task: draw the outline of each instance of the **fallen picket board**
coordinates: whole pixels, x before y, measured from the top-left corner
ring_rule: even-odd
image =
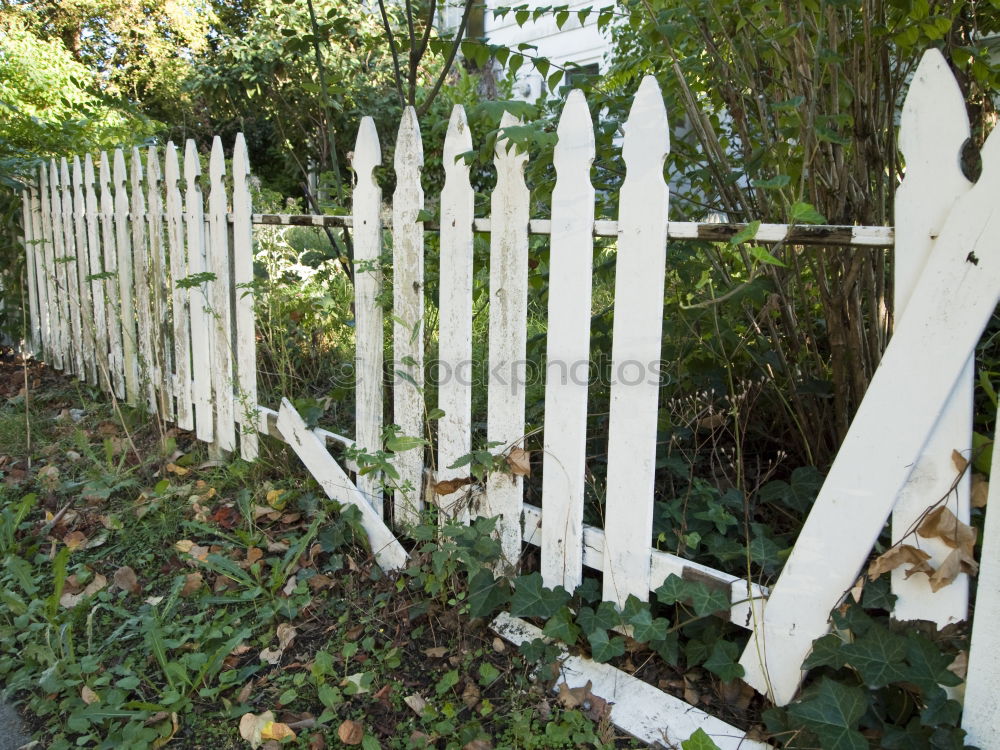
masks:
[[[381,568],[387,571],[402,569],[407,563],[408,555],[398,540],[350,479],[326,449],[324,441],[311,430],[288,400],[283,397],[278,414],[277,427],[288,444],[294,450],[308,470],[320,484],[327,496],[339,502],[357,507],[362,516],[362,525],[368,535],[374,557]]]
[[[1000,298],[1000,196],[1000,132],[993,131],[982,149],[983,174],[974,187],[955,203],[909,301],[906,313],[890,342],[849,431],[782,572],[765,605],[762,618],[741,658],[748,683],[780,706],[793,699],[802,678],[801,666],[816,639],[827,632],[829,614],[852,586],[884,526],[896,498],[909,477],[949,395],[962,372]],[[923,408],[924,404],[940,404],[938,410]]]
[[[769,750],[772,746],[764,742],[747,738],[745,732],[608,664],[597,662],[585,657],[569,655],[564,649],[564,657],[560,662],[560,676],[554,687],[557,691],[563,683],[570,689],[584,687],[589,681],[591,693],[607,701],[610,706],[610,720],[617,728],[642,741],[659,748],[677,748],[699,728],[709,736],[720,750]],[[542,629],[506,613],[500,613],[491,624],[491,629],[516,646],[543,637]]]

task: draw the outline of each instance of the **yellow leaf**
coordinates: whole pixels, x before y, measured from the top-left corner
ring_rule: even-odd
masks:
[[[287,499],[282,499],[285,494],[285,490],[279,489],[273,489],[267,492],[266,499],[267,503],[274,509],[279,511],[284,509],[287,503]]]
[[[85,685],[81,689],[81,699],[88,705],[100,702],[100,698],[92,689]]]
[[[182,466],[177,465],[173,463],[168,463],[165,468],[168,472],[177,474],[179,476],[183,476],[189,473],[190,470]]]
[[[263,725],[260,736],[262,740],[273,740],[282,741],[287,738],[292,739],[296,739],[296,734],[287,724],[270,721]]]
[[[84,545],[87,541],[87,537],[80,531],[74,531],[64,535],[63,540],[64,543],[72,552]]]

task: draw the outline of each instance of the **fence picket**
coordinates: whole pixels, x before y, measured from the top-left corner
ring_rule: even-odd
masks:
[[[33,189],[29,187],[22,194],[22,221],[28,288],[28,302],[30,325],[30,336],[28,344],[28,351],[35,356],[40,352],[41,342],[41,332],[38,303],[39,299],[36,271],[37,256],[34,226],[32,219],[33,197]]]
[[[54,240],[52,232],[52,221],[50,191],[48,180],[48,167],[42,164],[39,168],[39,193],[38,197],[40,225],[38,235],[41,242],[43,274],[43,281],[46,291],[46,303],[44,312],[46,337],[44,353],[48,363],[55,367],[58,355],[59,337],[59,320],[54,259]]]
[[[147,218],[145,192],[143,186],[143,168],[141,154],[137,147],[133,147],[131,154],[131,164],[130,217],[134,270],[134,280],[137,332],[137,347],[138,356],[137,367],[139,392],[144,394],[147,406],[152,411],[156,408],[155,387],[153,380],[153,366],[150,293],[150,264],[146,222]]]
[[[114,165],[113,169],[115,208],[116,247],[117,253],[119,306],[122,329],[122,362],[125,385],[125,400],[129,405],[136,406],[140,398],[138,370],[137,335],[135,304],[136,288],[134,260],[129,218],[129,198],[127,190],[127,175],[124,154],[121,148],[116,148],[114,154]]]
[[[106,301],[104,291],[105,280],[99,276],[104,272],[101,250],[98,201],[95,189],[95,171],[92,157],[88,152],[83,159],[83,181],[86,227],[90,274],[97,277],[88,282],[93,318],[93,340],[95,384],[106,390],[110,390],[110,386],[107,353],[108,332],[106,318]]]
[[[352,164],[357,177],[352,198],[352,210],[354,219],[356,376],[356,436],[359,447],[371,453],[381,449],[381,437],[383,422],[383,314],[378,298],[382,291],[381,251],[382,245],[382,225],[380,212],[382,192],[374,177],[374,169],[382,163],[379,139],[373,119],[366,116],[360,123]],[[380,478],[375,472],[357,477],[357,487],[381,518],[384,514]]]
[[[156,393],[157,412],[164,420],[173,421],[175,417],[173,406],[173,383],[168,330],[170,320],[167,305],[167,260],[164,239],[164,225],[161,170],[156,146],[149,146],[147,153],[148,217],[150,272],[152,318],[151,325],[153,362],[152,367],[154,389]]]
[[[231,282],[227,197],[224,181],[225,161],[221,140],[217,135],[213,141],[209,167],[210,184],[209,201],[209,260],[208,269],[215,277],[208,283],[211,327],[213,338],[211,349],[215,414],[215,440],[220,450],[232,452],[235,448],[232,324]]]
[[[101,215],[102,243],[104,251],[104,268],[109,277],[104,283],[110,344],[109,360],[110,364],[110,377],[115,395],[120,399],[125,399],[124,362],[120,300],[121,296],[121,281],[118,269],[117,235],[114,210],[114,197],[110,186],[111,162],[107,153],[102,151],[99,173],[101,188]]]
[[[81,336],[78,343],[81,352],[82,366],[78,374],[81,380],[85,380],[92,385],[96,384],[96,369],[95,365],[93,301],[91,292],[90,273],[90,258],[87,229],[87,212],[83,189],[82,163],[77,155],[73,157],[71,177],[73,187],[74,221],[76,256],[75,266],[77,275],[81,324]]]
[[[524,373],[516,370],[525,360],[527,303],[529,192],[524,180],[524,168],[528,156],[503,137],[496,142],[494,163],[497,173],[496,187],[491,197],[490,279],[488,413],[487,440],[501,444],[494,450],[501,453],[523,448],[525,393]],[[522,475],[493,472],[487,481],[485,503],[480,515],[499,517],[497,529],[502,556],[498,572],[507,572],[516,567],[520,556],[523,491]],[[506,111],[500,123],[500,129],[518,125],[521,121]]]
[[[594,206],[595,192],[590,180],[590,170],[595,154],[593,127],[585,97],[575,89],[566,101],[558,127],[558,140],[553,157],[557,178],[552,197],[552,212],[547,340],[546,344],[543,497],[546,518],[542,527],[541,572],[546,587],[560,585],[572,592],[582,581],[584,484],[586,467],[586,435],[589,368]]]
[[[69,334],[68,330],[69,324],[68,289],[65,279],[65,248],[63,228],[61,198],[59,192],[59,177],[56,162],[53,158],[49,165],[48,183],[49,191],[48,199],[51,203],[49,230],[53,253],[51,269],[55,294],[49,299],[55,303],[57,311],[57,333],[55,342],[53,364],[56,369],[70,371],[71,367],[67,353]]]
[[[78,262],[79,254],[76,247],[73,190],[67,158],[63,157],[60,161],[59,183],[62,205],[64,256],[61,264],[64,268],[70,319],[69,339],[66,351],[72,365],[67,368],[67,374],[76,374],[80,380],[84,379],[83,368],[83,358],[81,346],[81,330],[80,290]]]
[[[179,183],[181,178],[176,145],[168,141],[165,158],[165,184],[170,273],[170,288],[172,315],[173,362],[175,373],[173,380],[173,390],[176,397],[176,412],[177,424],[181,429],[190,430],[194,428],[194,421],[192,397],[189,292],[177,283],[186,276],[184,206]]]
[[[394,299],[393,374],[393,420],[401,429],[403,435],[422,438],[424,434],[423,419],[423,363],[424,271],[423,222],[418,220],[418,214],[423,209],[424,197],[419,175],[423,164],[423,148],[415,108],[407,107],[404,111],[397,137],[394,164],[398,183],[393,198],[393,295]],[[422,507],[423,475],[423,449],[419,447],[397,453],[396,462],[400,485],[408,488],[394,492],[394,517],[397,524],[416,524]]]
[[[923,57],[909,87],[900,121],[899,145],[906,161],[906,174],[895,195],[896,247],[894,255],[894,300],[896,323],[903,319],[909,298],[932,251],[936,237],[955,200],[972,186],[962,173],[959,154],[970,133],[963,95],[941,52],[933,48]],[[927,508],[947,496],[947,505],[962,522],[970,522],[970,485],[968,472],[952,490],[956,475],[951,456],[954,449],[971,459],[974,362],[972,356],[909,480],[896,500],[892,518],[892,542],[897,543],[909,532]],[[931,620],[940,627],[966,619],[968,608],[968,576],[963,573],[949,585],[932,592],[927,575],[906,576],[902,566],[892,571],[892,590],[897,596],[893,616],[900,620]],[[940,539],[920,539],[920,548],[932,556],[927,562],[937,568],[952,550]],[[923,408],[934,409],[939,405],[923,402]]]
[[[29,188],[30,204],[30,216],[34,249],[35,286],[38,296],[38,311],[40,336],[35,348],[34,357],[44,357],[49,350],[50,343],[50,317],[48,288],[49,284],[48,267],[46,263],[46,244],[42,220],[42,203],[41,199],[42,185],[36,182],[36,186]]]
[[[459,458],[471,453],[472,359],[473,225],[474,215],[474,192],[471,185],[469,166],[458,156],[473,149],[472,140],[464,108],[456,104],[452,111],[443,151],[445,181],[441,196],[440,242],[439,359],[442,368],[438,396],[438,406],[445,414],[438,420],[438,464],[435,480],[439,482],[468,475],[467,468],[449,469]],[[441,522],[453,519],[468,523],[468,505],[462,502],[466,493],[464,488],[452,493],[434,496],[441,510]]]
[[[206,282],[202,282],[189,288],[190,327],[192,359],[192,392],[196,423],[196,433],[199,440],[210,443],[214,441],[214,428],[212,398],[212,375],[210,302]],[[207,266],[204,209],[202,192],[198,181],[201,171],[198,153],[193,139],[187,139],[184,160],[184,171],[186,184],[187,278],[206,273]],[[185,280],[175,279],[175,284]]]
[[[608,437],[607,499],[605,512],[606,560],[603,588],[604,599],[623,606],[630,593],[641,600],[648,600],[650,571],[648,550],[652,540],[659,382],[647,370],[649,364],[660,360],[669,194],[663,175],[663,164],[669,149],[668,119],[659,87],[653,76],[646,76],[638,89],[625,128],[623,155],[627,173],[621,190],[612,354],[612,379]],[[638,366],[638,383],[634,370]]]
[[[235,291],[235,320],[237,399],[237,420],[240,424],[240,444],[241,456],[248,461],[256,460],[258,453],[257,417],[257,397],[256,333],[254,308],[253,281],[252,206],[249,187],[250,165],[244,134],[237,133],[232,160],[233,178],[233,280]]]

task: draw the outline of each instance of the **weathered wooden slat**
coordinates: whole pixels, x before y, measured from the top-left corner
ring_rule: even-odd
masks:
[[[209,201],[209,271],[215,276],[208,284],[213,339],[211,348],[215,415],[215,442],[221,450],[229,452],[235,450],[234,391],[234,376],[232,334],[233,330],[232,314],[230,254],[226,215],[228,202],[224,179],[226,169],[221,139],[217,135],[213,141],[209,167],[210,184]]]
[[[135,301],[137,340],[137,367],[139,391],[148,408],[152,413],[157,407],[152,334],[151,284],[147,224],[146,198],[143,183],[144,173],[140,150],[134,146],[131,153],[130,225],[133,253]]]
[[[595,154],[594,132],[587,103],[581,91],[575,89],[567,98],[558,127],[558,139],[553,158],[557,179],[552,195],[552,224],[545,380],[545,421],[542,488],[546,519],[542,530],[541,571],[546,587],[562,586],[572,592],[582,581],[582,540],[586,458],[587,399],[589,378],[594,204],[595,192],[590,180],[590,170]]]
[[[253,251],[251,218],[252,204],[249,186],[250,166],[244,134],[237,133],[232,161],[233,177],[233,265],[235,297],[236,384],[238,397],[236,403],[236,417],[240,425],[240,444],[241,456],[248,461],[256,460],[258,453],[258,436],[256,426],[257,385],[256,340],[253,283]]]
[[[30,201],[30,215],[35,256],[35,277],[38,300],[39,329],[40,335],[34,354],[37,357],[47,357],[51,341],[49,292],[50,288],[50,267],[47,263],[48,243],[43,228],[42,218],[44,189],[39,180],[29,191]]]
[[[33,189],[28,186],[21,194],[23,243],[25,252],[28,290],[28,302],[30,326],[30,332],[26,350],[33,355],[40,351],[42,338],[39,314],[39,294],[36,273],[37,265],[37,249],[32,219]]]
[[[212,402],[212,374],[210,301],[205,281],[189,287],[190,331],[192,359],[192,393],[198,439],[210,443],[214,441],[214,426]],[[208,272],[207,261],[203,197],[198,181],[201,171],[197,150],[193,139],[187,139],[184,166],[186,187],[187,277],[173,282],[190,284],[198,280],[190,278]]]
[[[394,309],[393,344],[393,420],[401,429],[403,435],[422,438],[424,434],[423,372],[424,300],[424,258],[423,227],[417,216],[424,206],[424,196],[420,181],[420,174],[423,163],[423,148],[415,108],[407,107],[404,111],[397,138],[394,162],[397,184],[393,199],[393,287]],[[395,461],[400,487],[394,494],[394,519],[397,524],[418,524],[423,503],[423,449],[419,447],[396,454]]]
[[[381,568],[386,571],[399,570],[407,565],[408,556],[405,550],[389,529],[326,449],[324,442],[309,429],[289,401],[283,397],[278,415],[277,426],[289,444],[330,498],[355,507],[361,512],[361,523],[367,534],[373,555]]]
[[[59,180],[62,205],[62,212],[64,247],[63,266],[64,268],[70,319],[69,337],[67,355],[72,363],[67,369],[67,374],[76,374],[80,380],[84,379],[83,366],[81,309],[78,261],[79,255],[76,245],[73,187],[67,158],[61,157]]]
[[[53,293],[49,298],[55,309],[56,331],[53,350],[53,366],[57,369],[69,372],[71,367],[67,353],[69,334],[69,319],[68,290],[65,279],[65,246],[62,217],[62,204],[59,189],[59,177],[56,163],[54,159],[49,162],[48,187],[48,199],[51,205],[48,224],[52,249],[51,272],[53,279]]]
[[[935,240],[955,200],[972,186],[961,172],[960,151],[971,134],[962,93],[941,52],[933,48],[925,54],[910,83],[900,122],[899,145],[906,161],[906,174],[895,195],[896,247],[894,257],[894,310],[897,322],[904,318],[911,294],[935,244]],[[954,450],[971,459],[974,362],[970,356],[963,375],[938,419],[937,425],[909,479],[897,499],[892,518],[892,537],[894,544],[913,531],[924,511],[947,495],[947,505],[962,522],[969,523],[969,474],[965,475],[953,492],[949,492],[957,473],[951,457]],[[899,620],[931,620],[940,627],[966,619],[968,607],[968,578],[963,572],[953,583],[933,593],[926,575],[905,576],[904,566],[892,571],[892,589],[897,598],[892,615]],[[939,539],[919,539],[919,547],[932,556],[928,563],[937,568],[952,549]],[[921,407],[936,411],[940,404],[925,402]]]
[[[79,378],[93,385],[97,383],[94,332],[93,300],[89,281],[90,271],[88,239],[86,218],[87,213],[83,188],[83,173],[81,161],[78,156],[74,156],[72,164],[71,178],[73,190],[74,226],[76,257],[74,264],[78,285],[81,337],[78,343],[80,354],[80,369],[78,373]]]
[[[649,559],[647,551],[652,541],[658,397],[660,384],[655,373],[648,371],[649,364],[660,360],[669,191],[663,177],[663,164],[669,149],[668,121],[661,92],[653,76],[645,76],[638,90],[625,126],[623,153],[627,173],[620,194],[612,359],[613,376],[608,433],[608,466],[605,517],[606,542],[603,599],[623,606],[630,593],[645,601],[649,593]]]
[[[441,372],[437,405],[445,414],[438,420],[438,464],[435,478],[438,482],[467,476],[467,468],[449,469],[459,458],[471,453],[472,363],[473,221],[474,199],[469,166],[458,156],[474,148],[464,108],[456,104],[452,111],[443,151],[445,182],[441,195],[439,330],[439,356]],[[442,522],[453,519],[468,523],[468,507],[462,500],[464,492],[435,495]]]
[[[104,268],[109,277],[104,283],[107,304],[110,347],[110,367],[113,390],[118,399],[125,399],[124,363],[120,301],[121,297],[120,286],[121,281],[118,269],[117,235],[114,208],[114,196],[110,186],[111,174],[111,162],[107,152],[102,152],[99,172],[101,188],[101,213],[102,243],[104,250]]]
[[[151,325],[153,366],[153,383],[156,395],[157,413],[165,420],[174,421],[175,417],[173,402],[173,385],[169,329],[170,323],[168,304],[168,270],[164,232],[164,218],[160,163],[156,147],[150,146],[147,152],[148,217],[151,299],[152,320]]]
[[[106,391],[111,391],[108,348],[107,304],[105,294],[105,281],[101,276],[104,271],[98,198],[95,189],[95,171],[92,157],[89,153],[84,156],[83,177],[85,214],[90,273],[93,278],[88,282],[93,316],[92,327],[95,377],[97,385]]]
[[[165,182],[167,233],[169,251],[170,273],[169,290],[172,303],[172,361],[176,377],[172,379],[176,405],[177,425],[182,429],[190,430],[194,428],[191,373],[191,353],[189,291],[177,283],[187,276],[187,262],[185,248],[184,208],[180,186],[181,175],[176,145],[169,141],[166,148],[164,178]]]
[[[527,321],[529,191],[524,180],[524,167],[529,156],[501,137],[496,143],[494,163],[497,171],[497,183],[491,197],[491,217],[490,274],[488,414],[487,439],[500,445],[495,450],[501,453],[523,448],[525,396],[525,380],[524,365],[526,353]],[[523,502],[523,478],[517,474],[493,473],[488,480],[484,506],[479,514],[498,518],[497,530],[502,556],[497,572],[511,572],[519,563],[521,544],[521,514]],[[501,129],[520,123],[507,111],[500,123]]]
[[[748,238],[760,243],[782,243],[793,245],[840,247],[892,247],[894,243],[893,227],[880,226],[767,224],[761,223],[756,234]],[[691,222],[676,222],[668,223],[668,239],[698,239],[716,242],[727,242],[745,230],[748,225],[740,223]],[[272,225],[328,227],[353,227],[356,220],[351,215],[273,214],[253,214],[253,224]],[[595,237],[618,237],[617,220],[596,220],[592,231]],[[530,219],[529,234],[544,235],[551,234],[551,221],[546,219]],[[473,224],[475,232],[490,233],[491,227],[490,218],[475,218]],[[434,222],[425,222],[424,232],[440,231],[440,226]]]
[[[964,743],[981,748],[1000,748],[1000,703],[997,699],[997,678],[1000,673],[1000,628],[996,627],[1000,619],[1000,481],[993,480],[990,487],[983,532],[982,549],[977,585],[976,601],[968,660],[968,670],[965,687],[962,727],[967,733]],[[993,465],[1000,467],[1000,435],[996,435],[992,450]]]
[[[621,730],[653,747],[679,747],[698,729],[704,731],[720,750],[770,750],[771,745],[747,737],[746,733],[706,712],[647,683],[609,664],[596,662],[588,658],[569,654],[567,649],[561,648],[558,676],[552,689],[558,693],[564,684],[569,689],[588,687],[591,694],[608,701],[610,721]],[[537,639],[547,640],[541,628],[502,612],[491,624],[492,629],[514,645],[519,646]]]
[[[129,198],[127,190],[127,175],[124,154],[121,148],[116,148],[114,154],[113,178],[114,184],[116,241],[120,319],[122,328],[122,362],[125,386],[125,401],[132,406],[138,405],[140,399],[136,315],[135,305],[136,285],[132,235],[129,217]]]
[[[356,218],[353,236],[355,257],[355,279],[356,401],[355,410],[357,443],[371,454],[380,449],[383,423],[383,314],[378,298],[382,290],[381,252],[382,246],[382,227],[380,217],[382,192],[374,177],[374,169],[381,164],[381,151],[378,136],[373,119],[368,116],[361,121],[353,156],[352,165],[357,178],[352,197],[353,212]],[[383,517],[383,501],[379,475],[372,473],[358,477],[358,488],[379,516]]]
[[[847,435],[763,612],[763,630],[759,626],[741,659],[747,682],[782,706],[792,700],[801,679],[801,666],[815,639],[827,631],[829,613],[853,583],[877,539],[936,422],[938,413],[924,404],[945,404],[1000,297],[1000,251],[995,244],[1000,228],[1000,211],[995,210],[1000,190],[1000,131],[993,131],[981,151],[983,171],[977,184],[955,203],[907,305],[906,313],[895,331]]]

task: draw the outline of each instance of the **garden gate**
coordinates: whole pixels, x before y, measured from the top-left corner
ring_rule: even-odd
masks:
[[[472,503],[465,488],[444,496],[422,495],[428,483],[420,449],[397,454],[397,470],[410,490],[384,498],[373,474],[350,479],[322,447],[328,443],[378,450],[383,426],[383,318],[379,266],[384,230],[392,232],[394,419],[405,435],[423,435],[424,318],[422,144],[414,109],[406,109],[397,136],[391,221],[383,221],[381,190],[373,176],[382,156],[373,120],[363,119],[352,161],[357,176],[351,216],[251,215],[247,150],[241,134],[233,149],[231,191],[227,190],[222,142],[216,137],[210,157],[207,210],[201,192],[198,153],[190,140],[182,159],[168,143],[162,173],[157,149],[132,150],[130,175],[122,150],[92,158],[52,161],[25,194],[23,220],[29,292],[30,350],[58,368],[158,414],[221,449],[254,459],[259,431],[290,441],[332,497],[361,506],[381,564],[390,568],[404,565],[405,555],[380,517],[388,507],[399,530],[417,519],[425,501],[437,504],[443,518],[495,517],[508,569],[517,563],[523,541],[540,546],[543,582],[571,590],[581,583],[584,566],[603,572],[603,598],[620,606],[631,593],[644,601],[670,574],[711,583],[730,592],[732,622],[752,632],[741,660],[748,683],[780,705],[794,698],[812,642],[828,630],[828,615],[854,583],[891,512],[894,542],[906,537],[929,507],[944,502],[965,522],[970,515],[967,481],[955,482],[951,451],[970,452],[973,350],[1000,296],[1000,211],[1000,136],[992,135],[982,151],[983,177],[973,186],[961,174],[958,154],[970,133],[962,96],[940,53],[927,52],[911,83],[901,120],[900,144],[908,169],[896,197],[896,228],[858,227],[758,225],[758,242],[895,247],[896,328],[877,373],[783,571],[772,589],[652,548],[658,382],[620,376],[612,386],[604,529],[583,524],[587,385],[572,378],[549,378],[545,388],[543,509],[524,503],[521,476],[495,473]],[[490,234],[488,437],[507,455],[523,446],[525,384],[512,375],[525,357],[529,233],[549,235],[551,251],[547,358],[566,367],[589,359],[593,237],[618,238],[612,369],[659,361],[666,248],[670,238],[729,239],[745,226],[670,222],[662,165],[670,147],[667,115],[656,81],[642,81],[625,128],[622,153],[626,169],[617,221],[595,220],[590,168],[594,157],[593,127],[583,95],[571,93],[559,123],[551,219],[531,219],[523,169],[527,156],[498,141],[490,218],[475,218],[468,167],[456,156],[473,148],[462,107],[453,111],[444,146],[445,183],[440,202],[440,364],[456,370],[472,360],[472,252],[474,232]],[[257,403],[251,230],[254,223],[352,227],[356,264],[356,438],[306,427],[286,402],[279,413]],[[989,625],[1000,616],[1000,510],[988,515],[963,722],[972,743],[1000,747],[1000,720],[990,684],[1000,675],[1000,636]],[[649,694],[624,682],[611,718],[645,739],[677,742],[705,721],[720,747],[762,747],[723,723],[667,695],[664,711],[649,709]],[[926,577],[893,575],[897,619],[927,619],[942,625],[968,617],[967,578],[932,593]],[[439,387],[437,466],[449,467],[471,450],[472,382],[453,376]],[[922,542],[937,566],[952,550],[927,540]],[[464,470],[441,468],[432,480],[460,479]]]

